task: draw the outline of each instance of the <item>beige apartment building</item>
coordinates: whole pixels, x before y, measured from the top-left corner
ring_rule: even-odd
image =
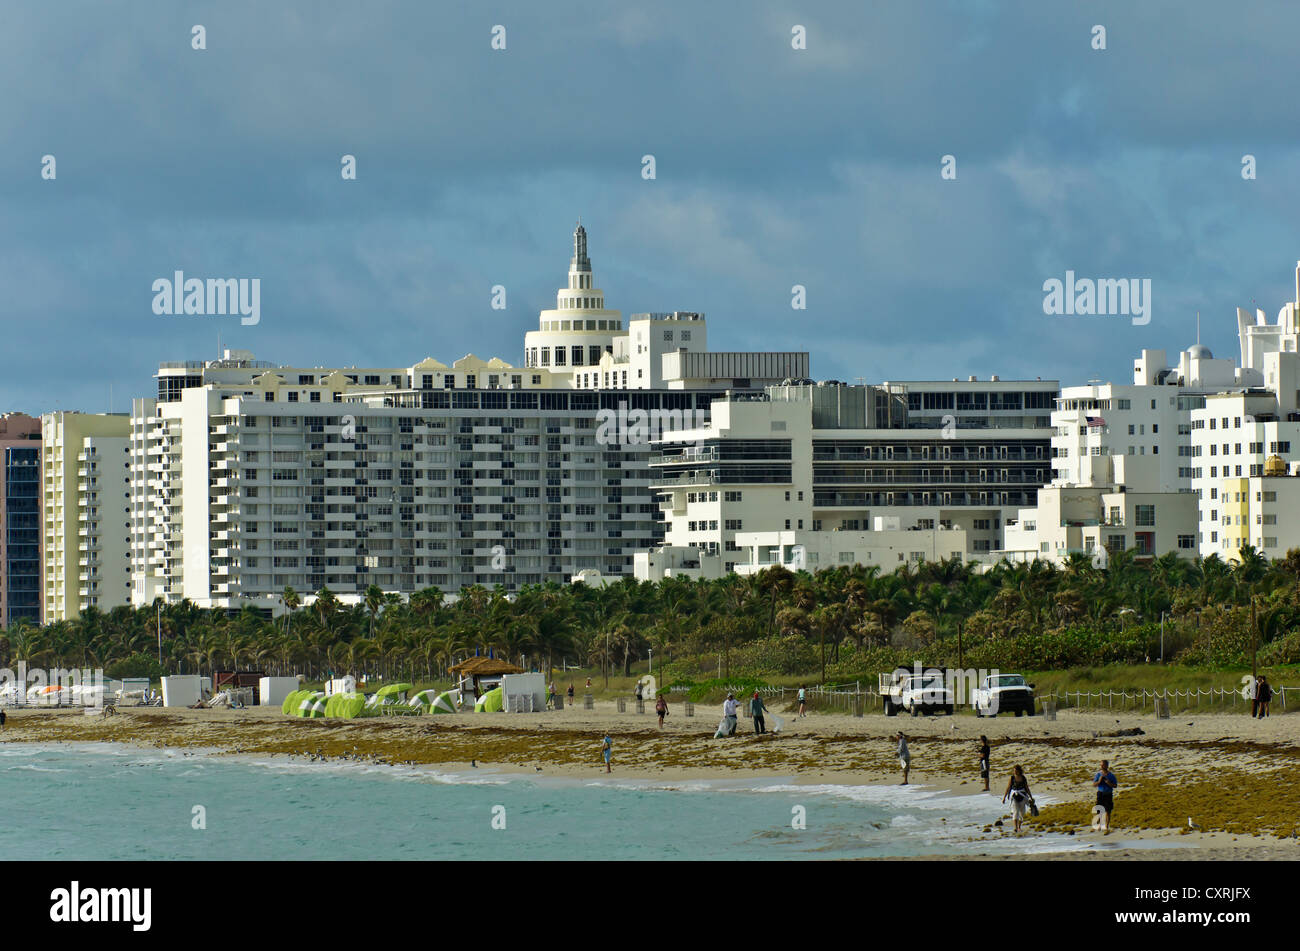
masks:
[[[42,511],[44,542],[44,623],[77,618],[88,606],[106,610],[130,603],[129,536],[130,459],[128,454],[129,416],[122,414],[89,414],[74,412],[53,412],[41,416],[43,453],[42,472]]]

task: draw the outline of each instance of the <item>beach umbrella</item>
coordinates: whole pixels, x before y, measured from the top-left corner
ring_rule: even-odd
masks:
[[[413,685],[409,683],[395,683],[380,687],[376,694],[379,703],[398,700],[400,695],[410,690]]]
[[[503,708],[502,687],[497,687],[483,694],[475,703],[475,712],[500,712]]]

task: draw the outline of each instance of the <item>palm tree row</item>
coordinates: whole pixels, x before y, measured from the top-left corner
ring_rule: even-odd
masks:
[[[0,633],[0,665],[104,668],[114,676],[257,668],[271,674],[303,674],[311,680],[348,672],[370,677],[434,680],[445,676],[449,666],[469,655],[490,653],[547,673],[561,660],[626,673],[651,650],[659,660],[707,656],[719,658],[729,675],[732,651],[759,638],[798,636],[819,646],[823,664],[836,661],[844,641],[866,649],[907,639],[923,644],[968,632],[982,637],[1009,638],[1069,626],[1119,633],[1127,624],[1160,622],[1197,626],[1204,612],[1250,607],[1264,642],[1289,633],[1300,624],[1300,549],[1273,563],[1247,547],[1230,563],[1213,556],[1191,560],[1171,554],[1147,561],[1116,551],[1100,569],[1085,555],[1071,555],[1060,569],[1046,562],[999,563],[986,570],[959,560],[902,564],[890,575],[862,564],[793,573],[778,565],[751,576],[730,575],[714,581],[673,577],[656,584],[625,579],[603,586],[525,585],[516,595],[473,585],[451,600],[432,587],[405,597],[371,586],[358,604],[346,604],[326,588],[307,599],[289,587],[281,595],[282,616],[273,619],[249,606],[237,612],[201,609],[187,601],[138,608],[88,609],[79,618],[38,627],[22,620]]]

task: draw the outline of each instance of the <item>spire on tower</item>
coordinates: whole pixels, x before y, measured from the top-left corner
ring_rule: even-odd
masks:
[[[574,235],[574,253],[571,263],[571,271],[591,272],[591,267],[587,252],[587,234],[579,219]]]

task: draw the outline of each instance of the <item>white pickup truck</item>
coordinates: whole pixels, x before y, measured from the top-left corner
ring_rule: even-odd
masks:
[[[895,716],[900,711],[906,711],[915,717],[922,713],[931,714],[942,711],[950,715],[955,712],[954,693],[945,682],[944,672],[940,670],[928,670],[921,673],[900,669],[879,675],[879,691],[884,703],[884,711],[887,716]]]
[[[1032,716],[1035,711],[1035,698],[1032,684],[1027,684],[1023,676],[1019,674],[995,674],[984,677],[980,684],[972,694],[972,707],[977,717],[996,716],[1002,712],[1014,712],[1018,717],[1027,713]]]

